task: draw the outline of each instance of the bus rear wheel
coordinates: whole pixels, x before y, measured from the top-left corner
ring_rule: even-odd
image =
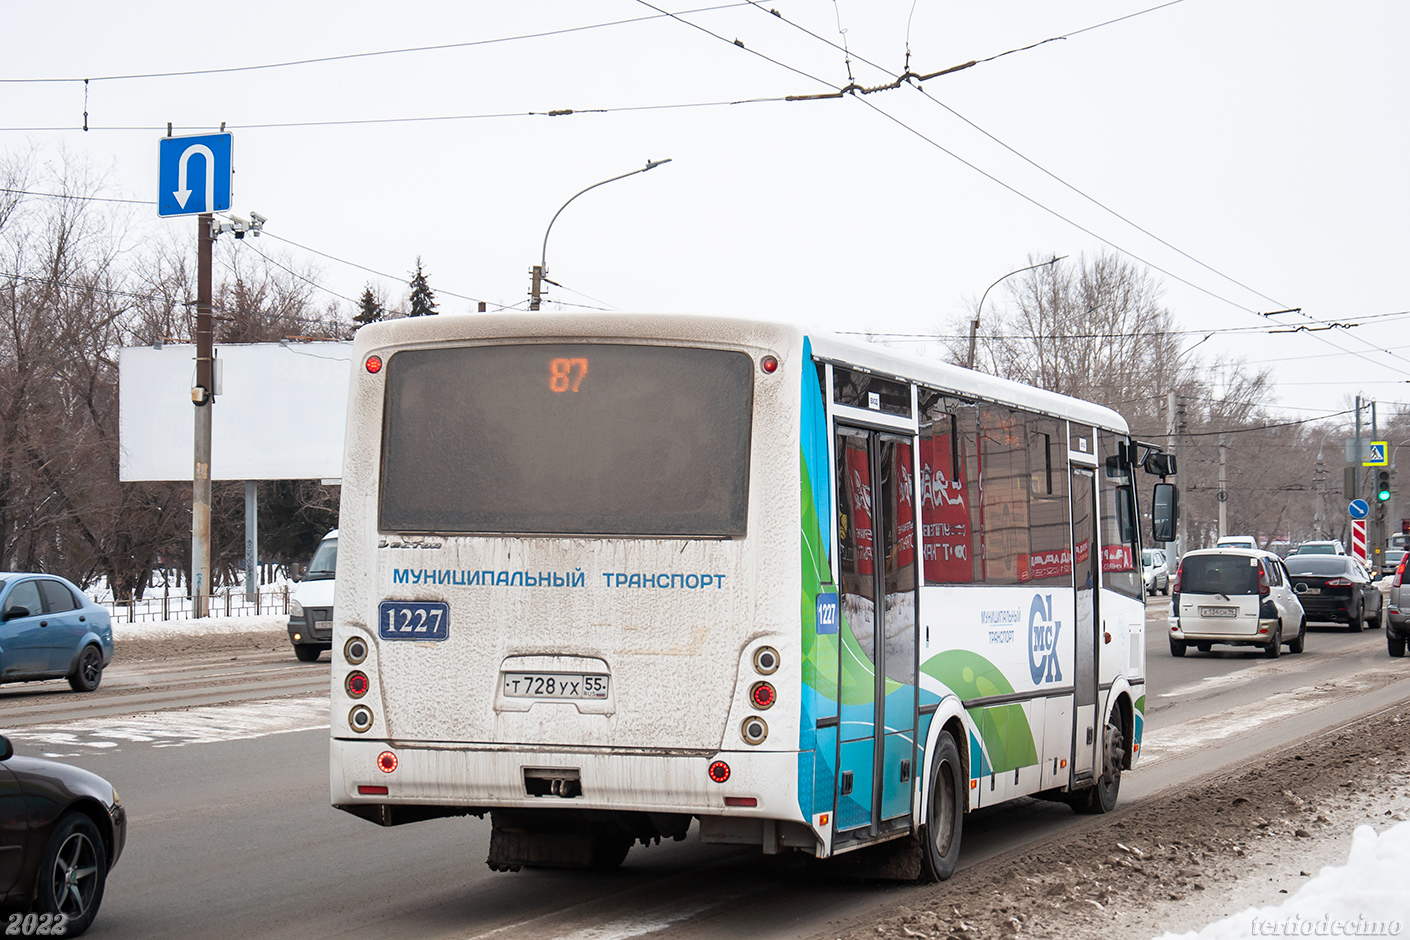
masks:
[[[1071,801],[1072,808],[1078,813],[1101,814],[1111,812],[1118,802],[1122,768],[1125,756],[1124,736],[1114,714],[1103,731],[1102,769],[1093,787],[1077,792]]]
[[[922,878],[927,881],[945,881],[953,874],[958,860],[962,833],[964,792],[960,755],[953,737],[947,732],[942,732],[938,740],[927,804],[926,824],[923,831],[924,859]]]

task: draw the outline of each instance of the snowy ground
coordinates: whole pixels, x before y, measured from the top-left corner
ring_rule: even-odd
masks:
[[[1360,826],[1355,831],[1349,859],[1345,865],[1326,867],[1281,905],[1248,909],[1194,932],[1164,934],[1159,940],[1227,940],[1257,936],[1402,936],[1410,931],[1410,887],[1404,883],[1404,874],[1410,871],[1410,822],[1401,822],[1379,833],[1371,826]]]

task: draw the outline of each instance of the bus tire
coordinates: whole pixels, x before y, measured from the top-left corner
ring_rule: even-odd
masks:
[[[1075,812],[1090,814],[1103,814],[1111,812],[1116,806],[1119,795],[1121,771],[1125,756],[1124,736],[1117,717],[1114,713],[1103,732],[1102,770],[1094,785],[1075,794],[1070,802]]]
[[[923,857],[922,880],[933,882],[947,880],[955,870],[959,855],[963,822],[964,794],[963,769],[958,748],[951,734],[942,731],[938,739],[927,803],[926,824],[922,835]]]

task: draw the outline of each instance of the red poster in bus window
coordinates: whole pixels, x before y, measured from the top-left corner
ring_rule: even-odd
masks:
[[[921,468],[922,552],[926,581],[933,583],[961,583],[973,580],[973,567],[970,555],[970,517],[962,465],[959,479],[950,480],[955,463],[949,436],[922,439],[920,443]]]
[[[1074,559],[1075,563],[1080,564],[1085,563],[1089,557],[1090,549],[1090,540],[1082,540],[1075,546]]]
[[[1125,545],[1109,545],[1102,548],[1102,570],[1108,572],[1133,570],[1133,556],[1130,547]]]
[[[849,447],[845,452],[847,467],[847,484],[849,490],[852,514],[851,525],[853,542],[856,547],[855,569],[858,574],[869,574],[873,572],[873,543],[872,488],[870,482],[870,464],[868,450]]]
[[[1071,575],[1072,567],[1072,553],[1068,548],[1045,552],[1033,552],[1028,557],[1028,568],[1031,578],[1039,580]],[[1082,555],[1085,559],[1085,547]]]
[[[913,499],[914,490],[913,451],[909,445],[897,444],[895,450],[895,484],[892,488],[895,502],[893,512],[896,528],[895,548],[896,552],[896,565],[902,568],[911,566],[914,562],[915,552],[915,517]]]

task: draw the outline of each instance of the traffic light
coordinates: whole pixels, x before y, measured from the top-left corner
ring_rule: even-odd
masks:
[[[1388,470],[1379,470],[1377,476],[1376,500],[1383,503],[1391,499],[1390,474]]]

